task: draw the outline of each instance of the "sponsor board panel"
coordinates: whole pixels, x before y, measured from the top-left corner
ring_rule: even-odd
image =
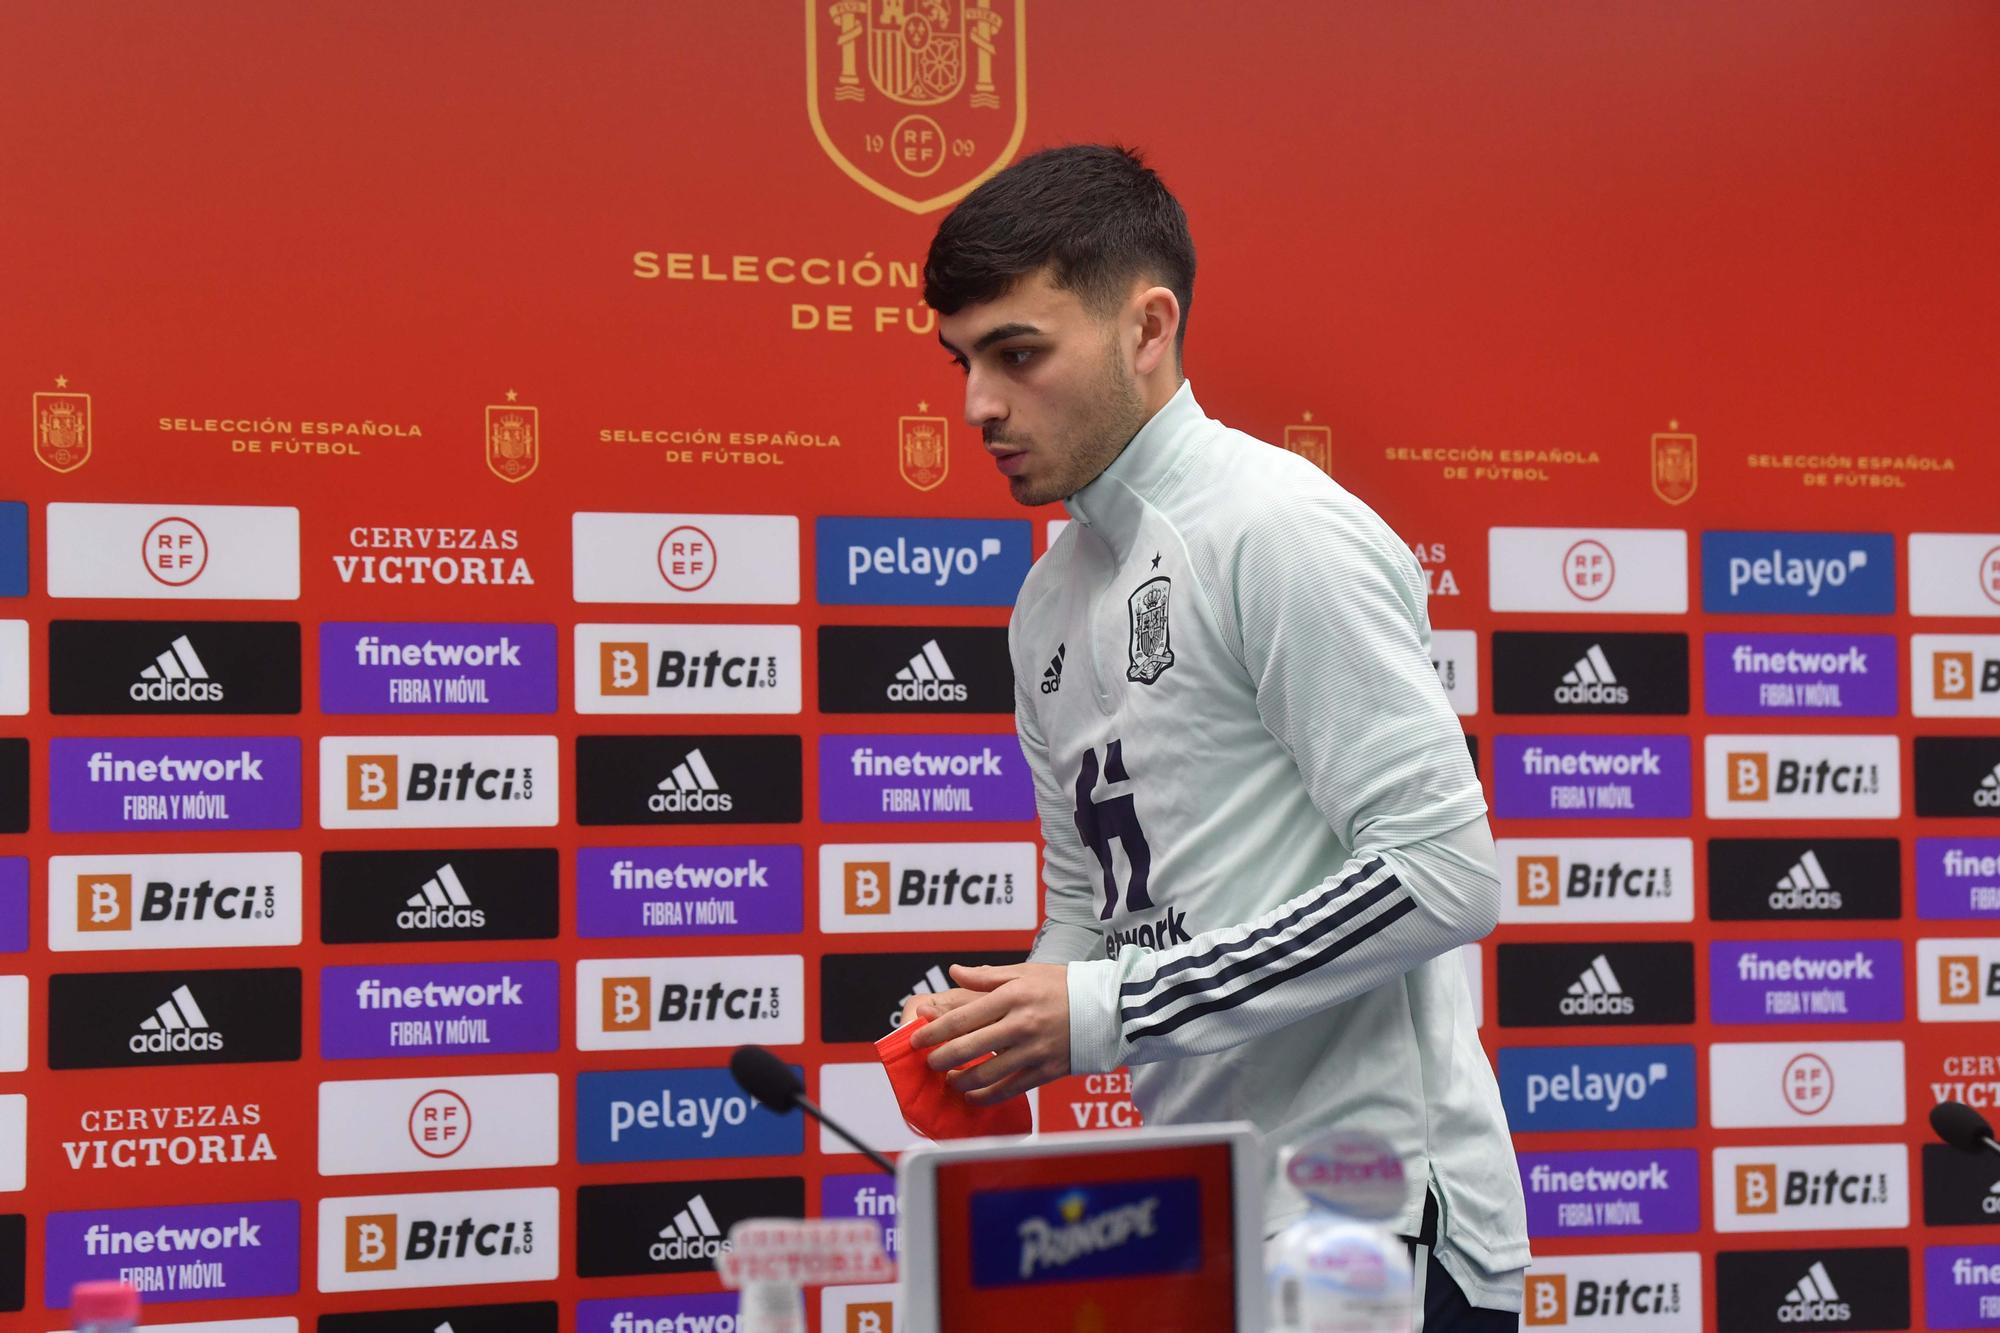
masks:
[[[1969,1155],[1940,1142],[1921,1144],[1924,1225],[1933,1227],[1990,1226],[2000,1221],[2000,1155],[1987,1150]]]
[[[1702,533],[1702,609],[1709,612],[1770,614],[1889,615],[1896,610],[1895,538],[1886,533],[1711,531]]]
[[[1919,736],[1914,739],[1915,813],[1921,817],[2000,819],[2000,737],[1981,735],[1977,736]]]
[[[198,621],[102,621],[56,620],[49,624],[49,711],[55,715],[120,714],[199,715],[208,714],[298,714],[301,707],[301,636],[298,622]]]
[[[816,520],[817,596],[822,605],[926,606],[933,605],[1012,607],[1031,564],[1031,525],[1025,520],[823,517]]]
[[[1919,939],[1916,944],[1918,1013],[1920,1021],[1928,1023],[1984,1022],[2000,1019],[2000,939],[1954,938],[1950,939]]]
[[[821,1216],[832,1218],[861,1218],[876,1221],[882,1230],[884,1250],[891,1260],[897,1259],[900,1252],[899,1199],[895,1182],[886,1178],[877,1170],[863,1173],[825,1175],[821,1180]]]
[[[575,627],[573,668],[576,711],[585,714],[796,714],[801,710],[803,665],[800,629],[794,625],[579,624]]]
[[[1476,715],[1480,708],[1478,638],[1476,632],[1461,630],[1432,630],[1432,663],[1455,714],[1462,716]]]
[[[50,828],[57,832],[89,832],[293,829],[299,827],[301,808],[301,743],[297,737],[243,737],[195,739],[181,737],[81,738],[57,736],[50,740]]]
[[[28,830],[30,801],[29,746],[25,738],[0,738],[0,834],[24,833]]]
[[[1712,819],[1894,819],[1902,814],[1899,740],[1893,736],[1708,735],[1704,738],[1706,813]]]
[[[1918,717],[2000,718],[2000,635],[1950,635],[1918,634],[1911,636],[1911,710]]]
[[[1706,712],[1713,716],[1895,716],[1900,709],[1896,636],[1852,634],[1709,634],[1704,636],[1704,687]]]
[[[848,1286],[828,1286],[820,1289],[820,1327],[824,1333],[902,1333],[903,1327],[897,1315],[898,1287],[894,1284],[857,1284]]]
[[[285,1200],[49,1213],[45,1222],[44,1301],[51,1309],[67,1309],[72,1287],[79,1281],[125,1280],[139,1290],[146,1305],[191,1301],[292,1295],[299,1289],[300,1223],[298,1202]]]
[[[577,933],[584,938],[696,937],[755,934],[798,934],[803,926],[803,849],[795,844],[750,846],[626,847],[580,848],[577,854]]]
[[[750,1043],[772,1046],[795,1045],[803,1041],[804,990],[801,954],[757,956],[597,959],[580,960],[576,966],[577,1045],[580,1050],[633,1050],[733,1046]]]
[[[1982,617],[2000,616],[2000,534],[1912,533],[1908,536],[1910,614],[1917,616]]]
[[[822,625],[818,631],[818,695],[820,712],[847,714],[1010,713],[1014,710],[1014,683],[1005,627],[882,626]]]
[[[556,938],[559,927],[560,895],[559,853],[553,848],[459,848],[418,851],[326,851],[320,858],[320,936],[324,943],[339,944]]]
[[[26,1220],[23,1214],[0,1214],[0,1312],[20,1311],[24,1308],[26,1296]]]
[[[718,1256],[729,1251],[728,1232],[739,1220],[804,1217],[804,1179],[795,1176],[608,1185],[583,1185],[577,1191],[576,1272],[584,1278],[630,1275],[655,1275],[711,1272]]]
[[[558,1305],[555,1301],[493,1305],[435,1307],[319,1315],[315,1333],[440,1333],[447,1329],[452,1333],[557,1333],[559,1325]]]
[[[504,827],[550,827],[558,822],[557,738],[547,735],[331,736],[320,739],[320,826],[329,829]]]
[[[1895,838],[1744,839],[1715,837],[1708,842],[1708,913],[1712,920],[1900,919],[1902,913],[1900,845]]]
[[[1519,1167],[1526,1194],[1529,1234],[1533,1237],[1565,1238],[1692,1233],[1700,1229],[1700,1179],[1698,1150],[1676,1149],[1539,1153],[1519,1154]]]
[[[904,1002],[917,995],[942,992],[952,988],[948,968],[955,963],[967,966],[1007,966],[1020,962],[1019,952],[934,952],[827,954],[820,961],[820,1040],[827,1043],[874,1042],[901,1025]]]
[[[1032,783],[1016,737],[1010,733],[977,734],[895,734],[822,736],[819,745],[820,818],[827,822],[1027,821],[1037,817]]]
[[[0,1094],[0,1194],[22,1191],[26,1184],[26,1168],[27,1098],[23,1093]]]
[[[301,975],[297,968],[220,970],[174,970],[93,974],[56,973],[48,980],[47,1060],[53,1070],[297,1061],[301,1054]]]
[[[576,1333],[688,1333],[738,1333],[738,1316],[741,1297],[734,1292],[672,1296],[634,1296],[579,1301],[576,1308]]]
[[[0,857],[0,954],[26,952],[29,943],[28,930],[29,863],[26,857]]]
[[[1925,1299],[1927,1326],[1934,1330],[1963,1330],[2000,1328],[2000,1245],[1932,1246],[1924,1250]]]
[[[795,1157],[803,1151],[803,1116],[779,1115],[744,1093],[727,1069],[663,1069],[579,1073],[577,1080],[577,1157],[582,1163],[649,1162],[778,1156]]]
[[[1692,1128],[1697,1123],[1694,1046],[1678,1045],[1503,1047],[1499,1052],[1497,1073],[1509,1126],[1514,1131]]]
[[[579,603],[712,604],[796,605],[799,601],[799,524],[796,516],[576,512],[572,517],[573,597]]]
[[[16,619],[0,619],[0,716],[26,715],[30,707],[30,655],[28,622]]]
[[[802,822],[803,753],[801,737],[791,735],[583,735],[576,738],[576,822],[586,825],[679,825]]]
[[[23,597],[27,594],[28,576],[28,507],[22,501],[0,501],[0,597]]]
[[[545,1052],[559,1049],[559,964],[550,960],[517,962],[340,966],[321,969],[320,1052],[328,1060]]]
[[[47,508],[47,576],[49,597],[62,598],[245,600],[296,600],[299,595],[300,543],[298,509],[273,506],[115,504],[53,502]]]
[[[1900,1330],[1911,1328],[1909,1252],[1901,1248],[1848,1249],[1823,1247],[1803,1250],[1722,1251],[1716,1255],[1717,1333],[1767,1333],[1771,1330]]]
[[[1683,735],[1502,735],[1494,737],[1494,812],[1504,818],[1686,818],[1691,811],[1690,739]]]
[[[1499,1024],[1504,1027],[1687,1024],[1694,1022],[1693,943],[1689,941],[1497,945]]]
[[[559,1159],[559,1087],[555,1074],[497,1075],[455,1075],[440,1073],[420,1078],[324,1082],[319,1085],[318,1172],[322,1176],[553,1166]]]
[[[1905,1051],[1901,1041],[1714,1043],[1709,1049],[1710,1123],[1716,1128],[1769,1128],[1889,1125],[1905,1124]]]
[[[164,1323],[148,1318],[146,1328],[168,1328],[177,1333],[298,1333],[300,1325],[296,1317],[278,1317]],[[73,1330],[59,1330],[54,1333],[73,1333]]]
[[[1907,1145],[1892,1143],[1761,1147],[1724,1147],[1714,1150],[1712,1182],[1716,1231],[1749,1232],[1897,1229],[1908,1226],[1910,1198]]]
[[[1683,614],[1688,610],[1687,533],[1676,529],[1489,527],[1490,610],[1502,612],[1617,613]]]
[[[819,856],[819,927],[826,933],[878,933],[900,931],[995,931],[1035,929],[1039,916],[1036,845],[1031,842],[995,843],[823,844]]]
[[[553,1188],[324,1198],[318,1204],[317,1287],[320,1292],[334,1292],[543,1281],[559,1276],[559,1192]]]
[[[135,1086],[119,1080],[59,1080],[35,1098],[38,1159],[56,1171],[67,1188],[111,1188],[118,1193],[145,1180],[172,1178],[210,1190],[251,1193],[292,1187],[308,1151],[309,1117],[289,1113],[265,1100],[273,1093],[269,1079],[257,1070],[228,1071],[206,1068],[192,1087],[177,1087],[172,1080],[148,1079]]]
[[[1904,1018],[1903,952],[1900,940],[1774,940],[1709,942],[1711,1018],[1717,1024],[1776,1024],[1850,1022],[1899,1022]]]
[[[0,976],[0,1073],[22,1072],[28,1067],[29,988],[28,977],[20,975]]]
[[[1685,633],[1566,633],[1527,631],[1496,631],[1491,638],[1494,713],[1531,715],[1590,714],[1686,715],[1689,707],[1689,647]]]
[[[1593,839],[1583,838],[1498,839],[1497,844],[1501,882],[1500,921],[1513,923],[1570,924],[1632,921],[1687,922],[1694,916],[1693,842],[1687,838]]]
[[[296,852],[196,854],[54,856],[49,859],[47,905],[49,948],[55,952],[287,946],[301,942],[302,857]]]
[[[319,630],[320,706],[323,714],[547,714],[557,710],[556,626],[547,623],[341,622],[322,623]]]
[[[1970,838],[1919,838],[1916,843],[1917,915],[1922,919],[1955,920],[2000,920],[2000,837]]]
[[[1524,1284],[1522,1327],[1566,1327],[1615,1333],[1703,1333],[1701,1255],[1694,1253],[1635,1253],[1631,1254],[1537,1256]]]

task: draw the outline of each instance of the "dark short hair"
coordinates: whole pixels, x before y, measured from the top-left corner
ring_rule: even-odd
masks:
[[[945,315],[1001,297],[1019,280],[1048,266],[1056,287],[1075,292],[1087,308],[1100,313],[1115,307],[1137,279],[1149,278],[1173,291],[1182,311],[1176,351],[1184,338],[1196,267],[1195,252],[1184,209],[1136,150],[1111,145],[1073,145],[1043,150],[1022,159],[979,186],[946,216],[931,244],[924,270],[926,303]]]

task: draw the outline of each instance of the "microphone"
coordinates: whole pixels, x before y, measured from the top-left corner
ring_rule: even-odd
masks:
[[[895,1175],[895,1167],[888,1159],[867,1146],[828,1116],[805,1096],[805,1085],[789,1065],[761,1046],[747,1045],[736,1049],[730,1060],[730,1072],[743,1090],[775,1113],[786,1114],[796,1107],[826,1127],[885,1172]]]
[[[1960,1102],[1943,1102],[1934,1107],[1929,1114],[1930,1123],[1941,1140],[1958,1151],[1976,1154],[1983,1150],[2000,1153],[2000,1142],[1996,1142],[1991,1125],[1976,1111]]]

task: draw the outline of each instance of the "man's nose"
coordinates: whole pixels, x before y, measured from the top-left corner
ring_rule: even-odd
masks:
[[[976,369],[968,374],[966,384],[964,418],[969,425],[981,428],[1005,420],[1007,409],[1001,396],[996,392],[991,380]]]

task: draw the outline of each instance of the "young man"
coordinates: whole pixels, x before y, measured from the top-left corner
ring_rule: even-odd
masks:
[[[940,340],[965,374],[965,413],[1021,504],[1065,501],[1073,521],[1028,576],[1009,624],[1019,737],[1035,781],[1046,854],[1046,920],[1025,965],[952,970],[958,989],[910,1005],[936,1019],[916,1038],[935,1069],[998,1053],[953,1080],[978,1105],[1069,1075],[1132,1066],[1134,1096],[1149,1124],[1252,1120],[1275,1147],[1335,1125],[1377,1132],[1402,1151],[1411,1188],[1397,1229],[1422,1246],[1417,1271],[1429,1331],[1516,1329],[1528,1249],[1521,1186],[1493,1074],[1479,1044],[1458,948],[1494,928],[1499,890],[1481,788],[1431,662],[1425,579],[1405,544],[1368,508],[1304,460],[1205,417],[1180,369],[1196,259],[1182,208],[1134,153],[1083,145],[1029,156],[971,193],[941,224],[925,266],[926,299],[940,314]],[[1269,1232],[1300,1211],[1297,1195],[1275,1189]]]

